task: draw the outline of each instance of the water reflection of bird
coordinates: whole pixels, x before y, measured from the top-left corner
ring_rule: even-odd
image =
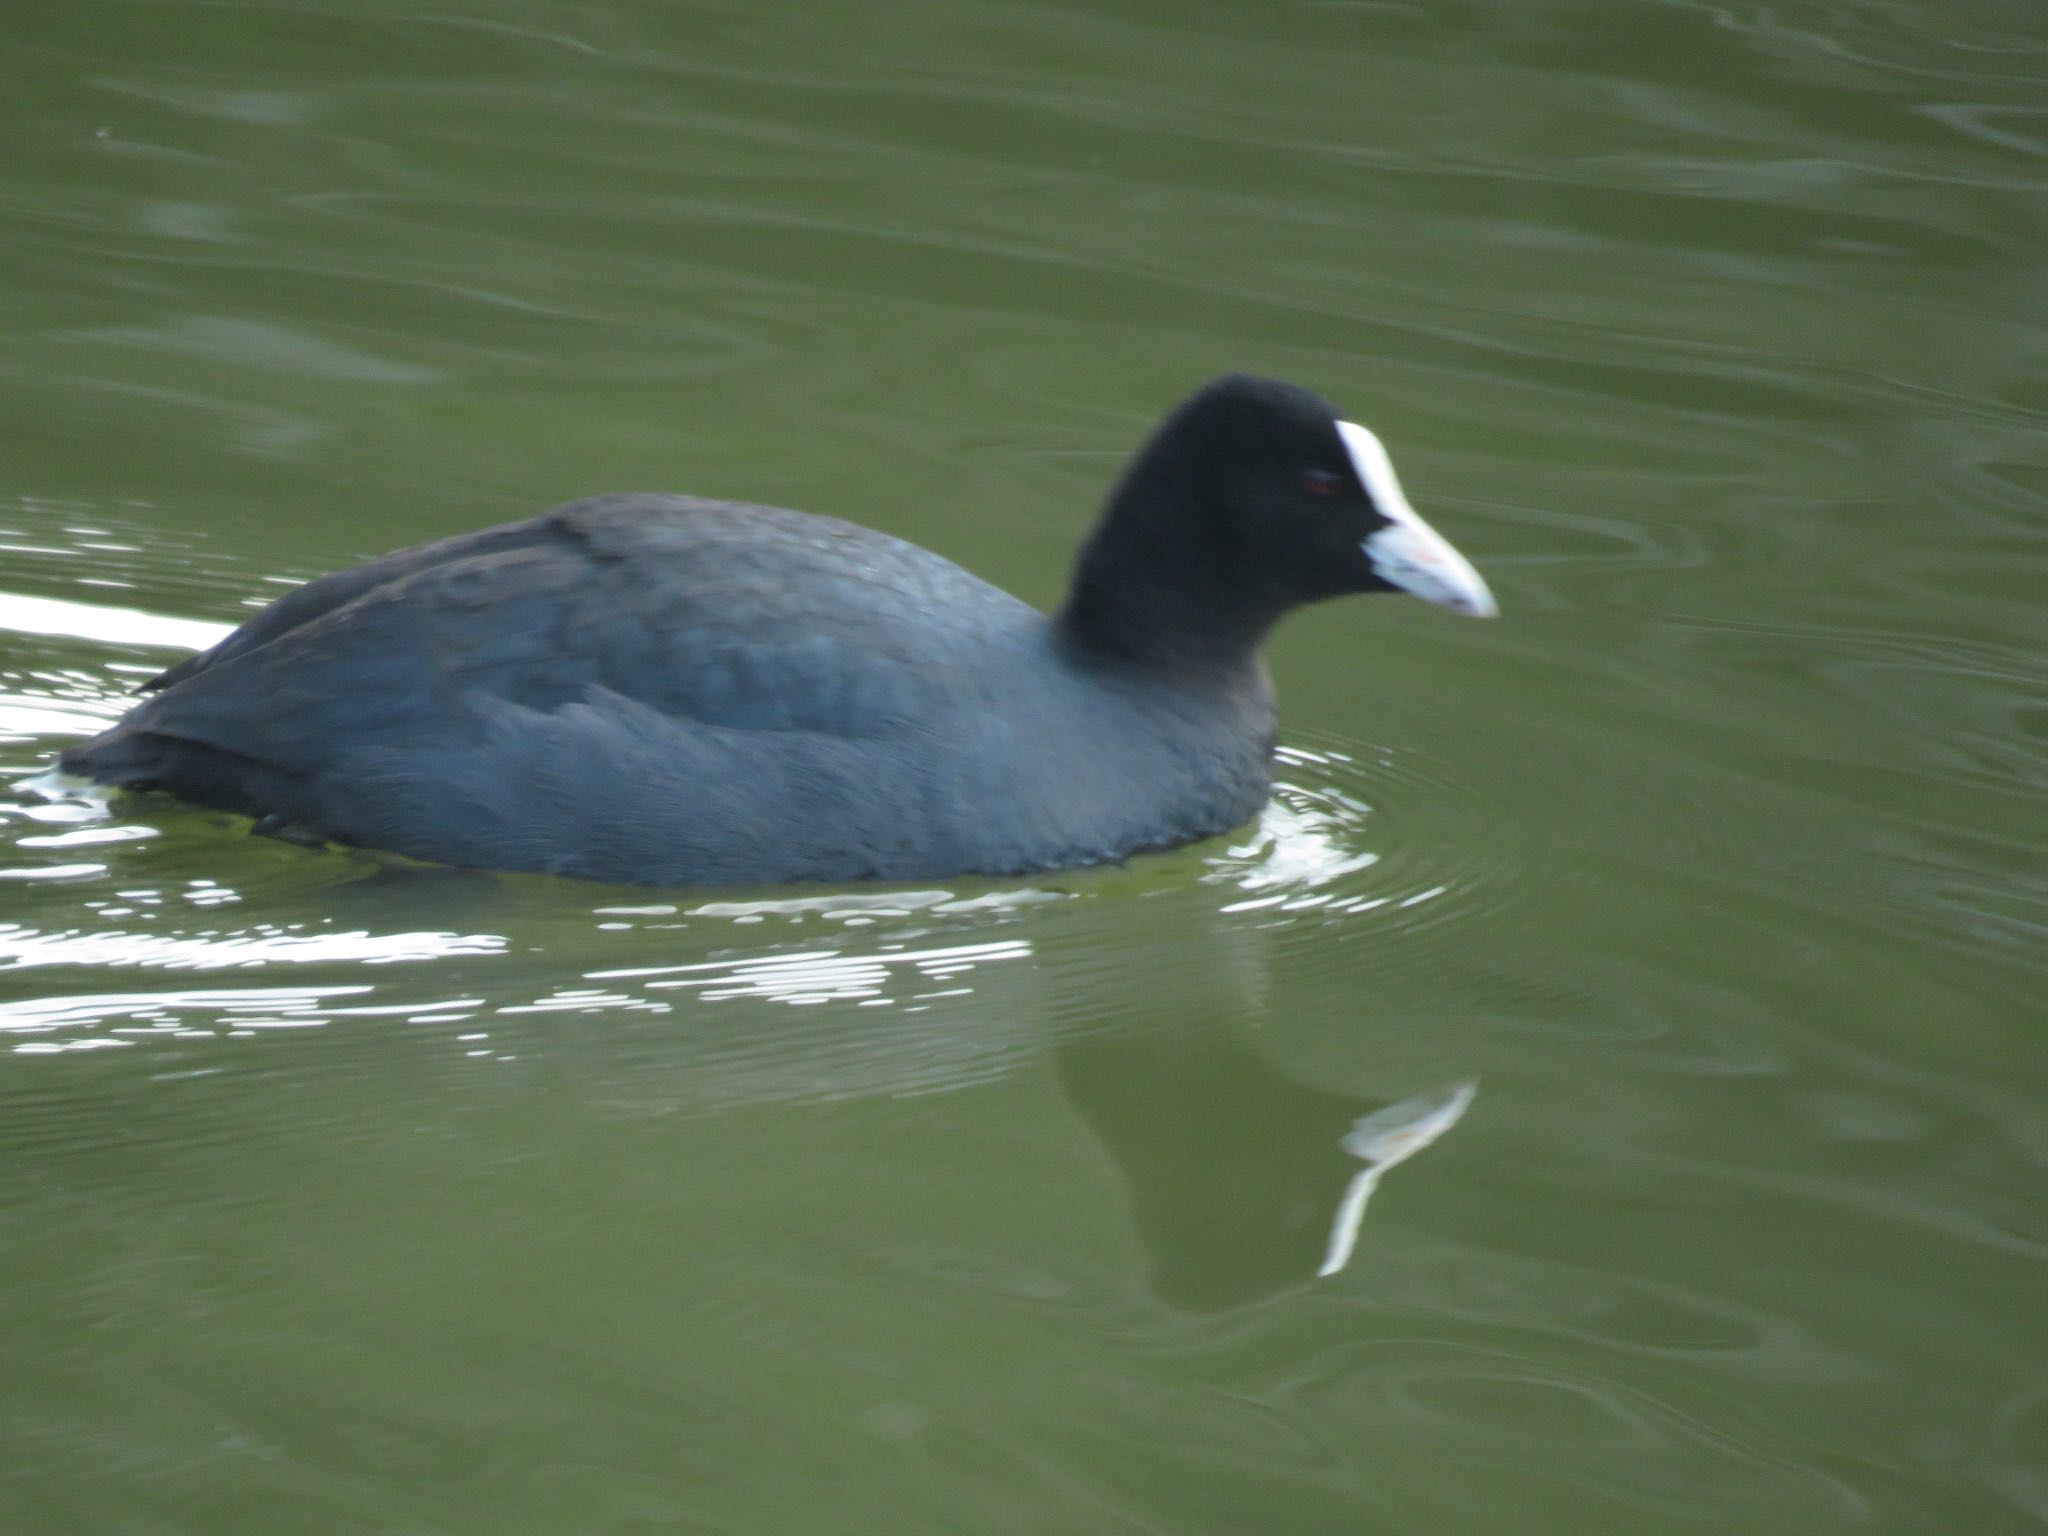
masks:
[[[1210,1312],[1242,1305],[1335,1272],[1349,1261],[1365,1199],[1381,1174],[1442,1134],[1462,1114],[1473,1093],[1472,1084],[1387,1105],[1295,1081],[1282,1074],[1243,1031],[1226,1026],[1136,1034],[1092,1033],[1060,1041],[1054,1052],[1065,1095],[1109,1154],[1122,1177],[1156,1295],[1189,1311]]]

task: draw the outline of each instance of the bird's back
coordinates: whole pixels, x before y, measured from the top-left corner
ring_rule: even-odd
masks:
[[[930,831],[923,763],[1043,637],[1036,611],[931,552],[852,524],[783,510],[664,496],[617,496],[578,502],[531,520],[388,555],[297,589],[215,647],[153,679],[155,695],[110,731],[66,755],[66,766],[112,782],[167,790],[315,837],[375,845],[448,861],[660,880],[838,878],[905,867]],[[669,844],[649,874],[652,845]]]

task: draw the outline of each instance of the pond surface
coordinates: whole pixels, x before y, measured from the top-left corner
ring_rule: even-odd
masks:
[[[0,1516],[9,1532],[1214,1532],[2029,1532],[2048,1522],[2048,605],[2048,26],[2012,0],[1784,4],[686,4],[501,0],[420,12],[341,1],[78,0],[10,11],[0,153],[8,321],[0,359]],[[1344,601],[1296,617],[1272,647],[1284,712],[1279,793],[1257,828],[1121,868],[928,889],[664,892],[458,872],[253,838],[233,819],[149,799],[51,806],[17,784],[123,708],[130,687],[290,585],[373,553],[609,489],[676,489],[830,511],[918,540],[1044,605],[1123,454],[1194,383],[1235,367],[1317,387],[1387,439],[1413,500],[1489,577],[1505,617],[1476,625],[1408,600]],[[1384,1107],[1420,1095],[1422,1110],[1333,1274],[1334,1228]]]

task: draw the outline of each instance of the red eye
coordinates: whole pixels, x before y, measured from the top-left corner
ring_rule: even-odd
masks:
[[[1335,496],[1341,491],[1341,479],[1336,473],[1321,469],[1310,469],[1303,472],[1301,482],[1304,489],[1312,494],[1323,496]]]

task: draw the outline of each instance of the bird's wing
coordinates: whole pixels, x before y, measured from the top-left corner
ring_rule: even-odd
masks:
[[[155,696],[131,716],[134,726],[305,773],[340,745],[387,745],[460,731],[486,702],[555,711],[600,690],[669,715],[726,728],[865,736],[963,704],[1001,671],[986,664],[989,646],[1022,632],[1034,616],[1027,607],[929,551],[848,523],[766,508],[643,495],[579,502],[529,521],[387,556],[296,589],[215,647],[164,673]]]

